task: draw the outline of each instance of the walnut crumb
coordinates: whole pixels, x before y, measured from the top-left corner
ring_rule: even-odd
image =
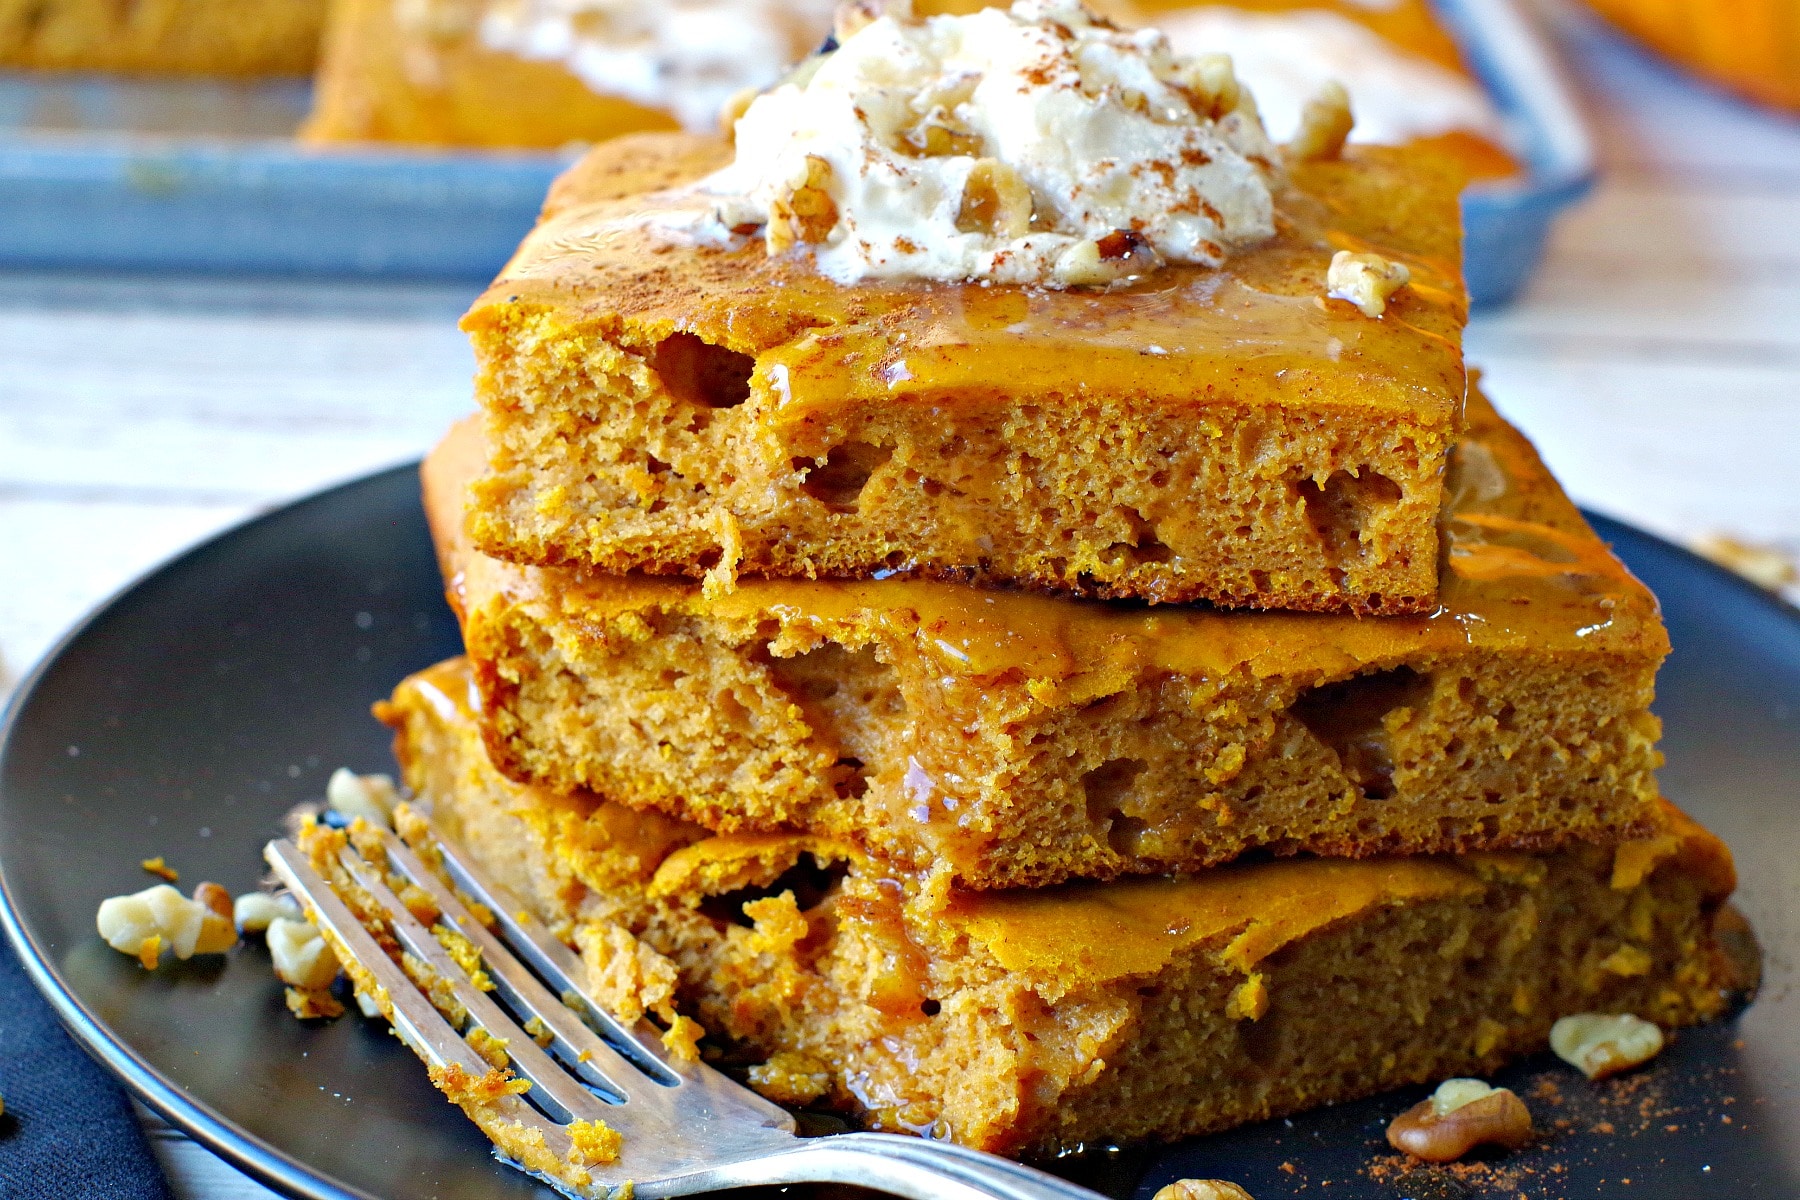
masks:
[[[1532,1117],[1523,1102],[1510,1089],[1495,1089],[1481,1080],[1462,1078],[1446,1080],[1432,1095],[1394,1119],[1387,1129],[1388,1144],[1412,1157],[1430,1162],[1452,1162],[1480,1145],[1495,1145],[1511,1149],[1524,1144],[1532,1134]]]
[[[164,948],[172,950],[176,958],[184,960],[195,954],[223,953],[237,943],[237,931],[231,920],[228,895],[223,916],[218,910],[221,887],[204,882],[191,900],[165,882],[129,895],[108,898],[100,904],[96,917],[96,929],[112,948],[138,959],[146,969],[155,969]]]
[[[1031,191],[1017,171],[1005,162],[992,158],[980,158],[969,170],[957,219],[958,228],[966,232],[979,232],[1010,239],[1024,236],[1030,229],[1034,202]]]
[[[1153,1200],[1252,1200],[1251,1196],[1237,1184],[1226,1181],[1213,1179],[1181,1179],[1163,1187],[1155,1193]]]
[[[1561,1018],[1553,1025],[1550,1035],[1551,1047],[1560,1058],[1581,1070],[1591,1079],[1603,1079],[1644,1063],[1659,1054],[1666,1042],[1659,1026],[1631,1014],[1607,1014],[1587,1013]]]
[[[1288,157],[1299,162],[1338,159],[1354,124],[1349,94],[1342,84],[1336,81],[1328,81],[1303,107],[1300,126],[1287,148]]]
[[[330,986],[337,976],[339,967],[335,953],[316,927],[306,920],[278,917],[271,922],[266,931],[266,939],[275,973],[286,983],[303,990],[319,990]]]
[[[232,917],[237,928],[243,933],[264,933],[273,921],[280,918],[300,919],[302,914],[298,904],[289,896],[278,896],[263,892],[251,892],[236,898],[232,906]]]
[[[1800,582],[1800,564],[1795,555],[1780,547],[1754,544],[1720,533],[1713,533],[1697,539],[1692,546],[1696,552],[1768,590],[1777,591]]]
[[[833,179],[833,168],[828,160],[815,155],[806,155],[803,174],[792,181],[786,196],[772,201],[765,229],[766,250],[771,255],[778,255],[798,244],[816,245],[825,242],[840,218],[837,206],[829,190]]]
[[[1388,260],[1378,255],[1340,250],[1333,255],[1327,274],[1327,297],[1351,302],[1368,318],[1382,317],[1390,297],[1410,282],[1410,271],[1404,264]]]
[[[393,827],[393,813],[400,801],[393,779],[385,774],[360,775],[340,766],[329,779],[326,790],[327,806],[352,821],[360,817],[372,825],[385,829]]]

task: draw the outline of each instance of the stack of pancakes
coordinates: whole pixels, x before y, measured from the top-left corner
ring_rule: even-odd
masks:
[[[455,430],[425,464],[425,499],[468,654],[408,679],[383,706],[409,784],[445,831],[585,956],[593,991],[628,1019],[650,1018],[677,1053],[707,1053],[772,1098],[1011,1154],[1189,1135],[1411,1083],[1485,1071],[1542,1046],[1561,1015],[1632,1012],[1667,1027],[1717,1016],[1747,976],[1728,953],[1730,854],[1657,795],[1653,676],[1669,645],[1653,599],[1592,533],[1525,441],[1465,382],[1455,180],[1421,156],[1372,148],[1293,168],[1277,199],[1279,235],[1218,269],[1174,267],[1106,293],[909,282],[838,286],[797,257],[645,239],[643,193],[698,177],[730,152],[722,143],[669,133],[602,144],[556,186],[539,227],[470,314],[482,415]],[[1408,264],[1413,281],[1377,319],[1323,295],[1325,263],[1347,245]]]

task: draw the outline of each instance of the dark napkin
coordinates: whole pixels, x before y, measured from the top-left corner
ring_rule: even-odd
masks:
[[[28,978],[9,945],[0,938],[0,1096],[4,1097],[5,1115],[0,1118],[0,1196],[10,1200],[170,1200],[170,1193],[124,1093],[109,1075],[74,1043]]]

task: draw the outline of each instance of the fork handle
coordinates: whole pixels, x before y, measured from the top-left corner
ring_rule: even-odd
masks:
[[[855,1185],[914,1200],[1104,1200],[1099,1194],[1037,1169],[950,1143],[892,1134],[856,1133],[811,1138],[776,1154],[707,1169],[660,1182],[639,1185],[637,1195],[644,1198],[687,1195],[718,1189],[760,1185],[807,1183],[837,1183]]]

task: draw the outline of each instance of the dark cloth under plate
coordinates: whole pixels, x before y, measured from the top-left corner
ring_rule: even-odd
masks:
[[[124,1093],[109,1075],[76,1045],[30,982],[8,943],[0,938],[0,1097],[4,1097],[5,1115],[0,1118],[0,1196],[10,1200],[170,1200],[170,1193]]]

